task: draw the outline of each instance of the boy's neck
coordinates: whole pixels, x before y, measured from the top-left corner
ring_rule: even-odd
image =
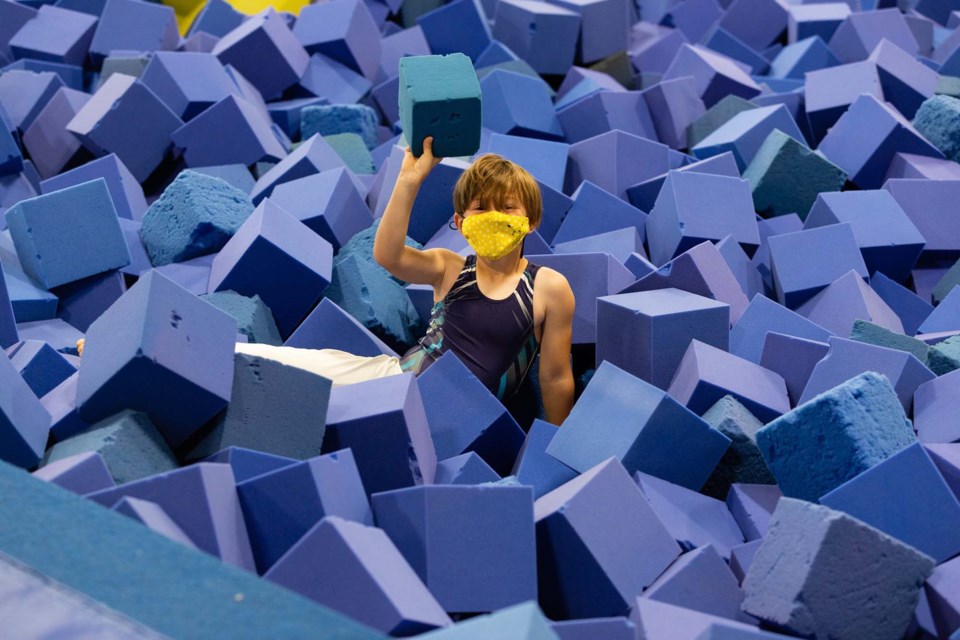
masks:
[[[509,254],[496,260],[490,260],[477,255],[477,268],[487,275],[494,277],[510,277],[521,271],[525,268],[525,260],[521,255],[521,247],[519,247]]]

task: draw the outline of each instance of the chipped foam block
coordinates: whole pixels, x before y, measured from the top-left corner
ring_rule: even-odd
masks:
[[[727,349],[729,329],[729,305],[678,289],[668,288],[607,296],[597,297],[597,336],[596,365],[606,361],[664,390],[668,387],[692,340],[696,339],[722,349]]]
[[[397,356],[395,352],[350,315],[325,296],[283,345],[294,347],[314,349],[338,349],[355,355],[373,357],[381,355]],[[430,291],[432,302],[432,287]]]
[[[916,438],[893,387],[885,376],[867,371],[802,404],[792,411],[768,424],[757,432],[757,444],[785,496],[813,500],[914,442]],[[824,446],[836,453],[828,459],[819,454]]]
[[[100,420],[124,408],[138,409],[148,414],[169,444],[175,447],[226,406],[230,399],[236,324],[233,318],[153,271],[147,273],[88,328],[77,389],[78,410],[82,418],[89,421]]]
[[[760,540],[766,536],[769,528],[769,521],[782,495],[778,487],[774,484],[733,484],[726,499],[727,506],[747,541],[755,541]]]
[[[257,295],[250,297],[243,296],[232,291],[224,291],[199,296],[236,319],[238,327],[238,332],[246,336],[249,343],[259,343],[279,346],[282,342],[277,328],[269,309]]]
[[[792,633],[849,638],[899,639],[908,626],[923,583],[934,567],[933,559],[854,518],[825,507],[785,497],[774,512],[768,535],[756,554],[744,581],[744,611]],[[855,625],[851,625],[850,611],[858,611]],[[854,566],[870,568],[866,573],[852,570]]]
[[[825,342],[769,331],[766,335],[763,345],[759,363],[762,367],[780,374],[784,379],[792,405],[797,405],[815,367],[828,353],[829,345]]]
[[[672,397],[698,415],[702,415],[724,396],[732,395],[765,424],[791,409],[785,382],[780,375],[716,347],[694,339],[690,343],[667,391]]]
[[[237,490],[258,571],[263,575],[279,560],[321,519],[328,516],[336,516],[363,524],[372,525],[373,518],[364,488],[352,454],[349,449],[298,462],[238,483]]]
[[[75,493],[82,495],[115,486],[115,482],[109,471],[101,453],[97,451],[89,451],[72,455],[56,461],[45,464],[31,475],[35,477],[50,482]]]
[[[400,81],[400,117],[405,135],[415,156],[421,155],[423,139],[428,136],[435,137],[433,150],[435,157],[470,156],[479,148],[480,138],[481,94],[479,82],[469,58],[459,52],[444,56],[416,56],[402,58],[399,65]]]
[[[641,471],[694,490],[701,488],[729,446],[730,439],[711,427],[664,392],[608,362],[600,364],[583,393],[546,450],[548,454],[581,473],[611,456],[615,456],[629,472]],[[677,447],[680,432],[684,443],[682,454]],[[642,406],[637,404],[637,398],[643,398]]]
[[[947,443],[960,442],[960,426],[956,418],[960,409],[960,372],[949,372],[919,386],[914,393],[914,423],[920,443]]]
[[[105,180],[118,216],[122,218],[139,221],[148,207],[141,186],[116,154],[110,154],[96,159],[68,171],[42,181],[40,186],[43,194],[48,194],[71,186],[75,186],[100,177]]]
[[[633,598],[652,583],[680,554],[680,548],[619,462],[608,459],[537,500],[535,505],[538,551],[539,599],[548,615],[565,619],[625,615],[631,606]],[[570,567],[583,567],[571,573]]]
[[[382,632],[403,635],[415,634],[451,624],[450,619],[396,547],[382,530],[329,514],[317,522],[266,574],[265,579],[283,586]]]
[[[237,484],[249,479],[275,470],[296,463],[295,459],[270,454],[240,447],[230,446],[200,461],[204,462],[216,462],[231,465]]]
[[[35,340],[25,340],[7,351],[11,362],[37,398],[41,398],[52,390],[76,372],[77,368],[46,342]]]
[[[181,172],[144,214],[140,231],[140,236],[154,266],[161,266],[190,259],[219,251],[236,232],[253,211],[254,207],[248,195],[218,178],[186,170]]]
[[[858,272],[850,270],[796,308],[798,313],[833,333],[842,336],[849,335],[857,319],[865,319],[897,333],[902,333],[903,328],[899,318],[865,282]]]
[[[113,506],[112,510],[117,512],[137,521],[153,531],[167,538],[192,549],[197,548],[178,525],[173,521],[159,505],[150,501],[129,497],[124,497]]]
[[[741,172],[749,165],[770,133],[777,130],[798,141],[804,141],[803,136],[786,106],[777,104],[744,111],[734,116],[691,149],[694,156],[703,159],[729,151],[733,153]]]
[[[443,485],[412,487],[375,494],[371,500],[377,523],[391,539],[443,608],[449,612],[491,611],[537,598],[537,558],[535,541],[533,492],[531,487],[488,484],[479,486]]]
[[[726,499],[733,483],[775,484],[775,479],[768,468],[756,444],[756,432],[764,425],[747,408],[731,395],[725,395],[703,414],[704,421],[731,439],[731,446],[725,453],[702,489],[704,494],[720,499]]]
[[[906,352],[912,354],[922,363],[926,362],[929,346],[922,341],[888,329],[865,320],[856,320],[850,334],[850,338],[857,341]]]
[[[949,159],[956,161],[960,156],[960,146],[956,137],[957,122],[960,121],[960,100],[954,97],[945,95],[935,95],[924,101],[917,110],[913,123],[917,130]]]
[[[25,272],[47,289],[129,264],[130,257],[105,180],[98,179],[52,193],[21,201],[8,210],[5,215],[19,260]]]
[[[500,481],[500,477],[487,463],[473,451],[438,462],[436,470],[434,484],[454,484],[473,485]]]
[[[528,430],[526,438],[511,472],[521,484],[533,486],[535,500],[577,476],[577,472],[545,452],[547,447],[559,429],[554,425],[539,419],[535,419]]]
[[[960,503],[921,444],[916,442],[819,498],[819,502],[825,506],[844,512],[878,529],[940,562],[947,560],[960,552],[960,540],[954,534],[960,524]]]
[[[316,133],[327,136],[344,133],[353,133],[360,136],[368,148],[372,149],[378,146],[377,133],[378,117],[376,111],[366,105],[356,104],[344,105],[336,104],[334,105],[313,105],[305,106],[300,112],[300,130],[302,139],[307,139]]]
[[[293,28],[293,33],[303,45],[308,54],[322,53],[360,73],[371,81],[375,79],[381,58],[381,41],[378,25],[365,2],[358,0],[347,0],[336,4],[308,5],[301,10]]]

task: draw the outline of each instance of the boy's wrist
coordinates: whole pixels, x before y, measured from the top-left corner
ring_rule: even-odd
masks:
[[[426,177],[413,174],[401,173],[398,176],[396,186],[410,189],[419,189]]]

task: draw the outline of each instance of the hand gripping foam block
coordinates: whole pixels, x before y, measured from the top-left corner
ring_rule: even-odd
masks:
[[[521,484],[533,486],[535,499],[542,496],[577,476],[577,472],[545,452],[558,430],[557,426],[536,418],[531,426],[511,472]]]
[[[750,183],[739,178],[698,173],[670,171],[646,223],[647,236],[652,262],[660,266],[705,240],[718,241],[730,233],[752,254],[760,241],[750,190]]]
[[[183,531],[166,513],[160,506],[155,503],[137,498],[125,497],[112,506],[112,510],[128,517],[142,524],[153,531],[173,541],[193,549],[197,548]]]
[[[330,145],[319,135],[315,135],[302,143],[295,150],[265,173],[261,174],[250,194],[255,204],[259,204],[263,199],[271,195],[276,186],[291,181],[331,169],[339,168],[344,166],[344,162]]]
[[[149,271],[88,328],[77,390],[78,409],[84,420],[97,421],[126,407],[148,413],[169,444],[175,447],[226,406],[230,399],[236,324],[233,318],[157,273]]]
[[[117,214],[121,218],[139,221],[148,207],[141,186],[116,154],[109,155],[91,161],[78,167],[42,181],[40,185],[43,194],[47,194],[99,178],[103,178],[106,183]]]
[[[561,140],[564,135],[545,84],[539,79],[522,74],[500,69],[495,69],[480,81],[482,96],[482,118],[484,126],[496,132],[505,134],[526,136],[551,140]]]
[[[331,381],[318,374],[295,366],[290,366],[269,358],[270,350],[262,357],[255,355],[257,349],[249,349],[254,353],[236,353],[234,363],[231,399],[226,411],[193,439],[184,443],[186,448],[192,448],[185,458],[192,460],[205,457],[231,446],[238,446],[298,460],[308,459],[319,454],[325,431],[325,420],[329,405]]]
[[[771,132],[778,130],[801,143],[804,139],[803,136],[786,106],[780,104],[744,111],[734,116],[691,149],[694,156],[703,159],[729,151],[733,153],[739,167],[742,172],[751,162]]]
[[[171,146],[170,136],[183,122],[149,89],[135,78],[122,74],[112,74],[67,125],[67,130],[75,134],[92,153],[99,155],[115,153],[139,183],[145,181],[163,160]]]
[[[397,356],[395,352],[372,333],[363,325],[328,298],[323,298],[310,314],[284,344],[286,346],[313,349],[336,349],[360,356],[374,357],[382,355]],[[430,291],[432,300],[432,287]]]
[[[696,339],[722,349],[727,349],[729,329],[729,305],[678,289],[668,288],[649,291],[621,294],[597,298],[597,336],[596,365],[606,361],[662,389],[668,387],[692,340]]]
[[[175,50],[179,42],[175,13],[171,7],[135,0],[106,0],[96,30],[90,45],[90,58],[98,67],[113,50],[128,50],[148,52]]]
[[[308,54],[321,53],[353,69],[372,81],[376,78],[381,56],[381,46],[380,31],[366,3],[360,0],[344,0],[339,2],[308,5],[302,9],[293,27],[293,33],[305,48]]]
[[[626,201],[626,188],[665,173],[671,169],[669,155],[671,151],[667,146],[639,136],[617,130],[612,130],[575,143],[570,146],[566,193],[572,193],[585,179]]]
[[[200,295],[205,300],[234,317],[238,325],[238,333],[247,337],[248,343],[258,343],[279,346],[282,341],[270,310],[257,295],[246,297],[231,291]]]
[[[914,424],[920,441],[924,443],[949,443],[960,442],[960,426],[956,418],[960,413],[960,373],[953,371],[940,376],[919,386],[914,393]]]
[[[154,266],[161,266],[190,259],[219,251],[238,230],[255,209],[248,195],[219,178],[187,170],[181,172],[144,214],[140,231],[140,236]]]
[[[691,490],[637,471],[633,476],[645,498],[662,523],[685,552],[710,545],[720,557],[729,560],[731,548],[744,543],[744,537],[731,513],[723,502]]]
[[[727,498],[731,486],[735,483],[767,484],[774,485],[776,481],[766,464],[756,444],[756,433],[764,424],[731,394],[721,398],[702,415],[704,421],[732,440],[731,445],[718,464],[702,489],[703,494],[723,500]]]
[[[7,351],[12,363],[37,398],[41,398],[76,372],[76,367],[46,342],[37,340],[25,340]]]
[[[130,257],[106,183],[102,180],[95,180],[52,193],[21,201],[6,212],[6,217],[20,263],[27,273],[47,289],[129,264]]]
[[[236,486],[258,572],[264,574],[285,554],[323,517],[335,516],[363,524],[372,525],[373,518],[364,488],[352,454],[348,449],[302,461],[249,479]]]
[[[916,441],[912,427],[889,380],[881,374],[865,372],[802,404],[792,411],[768,424],[757,432],[757,444],[784,495],[809,500],[816,500],[822,495]],[[826,447],[834,453],[828,459],[820,454]]]
[[[778,487],[773,484],[733,484],[726,499],[727,506],[747,541],[760,541],[767,535],[770,519],[782,495]]]
[[[664,80],[685,76],[694,76],[699,94],[708,109],[729,94],[746,99],[752,98],[760,93],[761,89],[752,78],[731,59],[699,46],[684,44],[680,48],[672,62],[662,75]],[[691,139],[690,144],[695,144]]]
[[[917,442],[820,497],[819,503],[831,508],[842,511],[931,556],[938,562],[944,562],[960,552],[960,540],[955,534],[960,524],[960,503],[921,444]]]
[[[709,425],[664,392],[606,361],[600,365],[568,417],[547,448],[548,454],[581,473],[611,456],[615,456],[629,472],[641,471],[694,490],[701,488],[729,446],[730,439]],[[677,447],[681,439],[684,443],[681,449]]]
[[[798,313],[826,329],[838,335],[849,335],[857,319],[865,319],[897,333],[902,333],[903,328],[899,318],[895,313],[864,281],[860,274],[851,269],[797,308]]]
[[[526,61],[540,74],[565,74],[574,62],[577,40],[580,29],[581,17],[578,13],[567,8],[538,0],[507,0],[496,3],[492,36]]]
[[[29,469],[37,466],[46,446],[50,425],[50,416],[11,363],[5,352],[0,357],[0,425],[0,440],[3,444],[0,459],[15,465]]]
[[[537,598],[538,590],[533,491],[531,487],[495,485],[472,486],[442,485],[414,487],[374,494],[372,504],[377,524],[387,534],[443,608],[449,612],[487,612]]]
[[[94,451],[80,453],[46,464],[32,474],[33,476],[59,486],[80,495],[114,487],[115,483],[100,452]]]
[[[248,296],[259,295],[271,310],[282,337],[288,337],[305,317],[330,282],[332,275],[332,247],[326,240],[314,233],[290,214],[267,200],[261,203],[233,235],[213,261],[208,288],[209,292],[229,290]]]
[[[469,58],[460,52],[445,56],[416,56],[401,58],[399,65],[400,82],[399,93],[400,121],[415,156],[421,155],[424,137],[434,136],[433,154],[437,157],[467,156],[477,152],[480,142],[481,98],[480,84]]]
[[[142,83],[154,92],[178,117],[187,122],[227,96],[240,93],[236,85],[224,69],[220,61],[210,53],[174,52],[157,52],[151,58],[140,77]]]
[[[538,558],[539,599],[547,614],[556,619],[584,618],[625,615],[632,605],[633,599],[648,586],[679,556],[681,549],[619,462],[609,458],[537,500],[535,506]]]
[[[417,634],[452,624],[450,619],[401,553],[382,530],[332,515],[324,517],[304,534],[265,576],[267,580],[283,586],[379,631],[399,636]]]
[[[235,480],[238,484],[252,478],[296,463],[296,460],[240,447],[230,446],[213,455],[201,460],[201,462],[215,462],[229,464],[233,471]]]
[[[501,478],[487,463],[473,451],[438,462],[436,470],[435,484],[467,485],[474,485],[492,482],[498,482]]]
[[[763,345],[759,363],[763,367],[779,374],[784,378],[792,406],[799,404],[799,400],[815,367],[828,353],[829,345],[825,342],[769,331],[766,335]]]
[[[336,451],[347,447],[351,448],[367,494],[434,482],[438,454],[430,435],[425,404],[415,378],[410,374],[402,374],[334,388],[327,414],[327,432],[323,447],[324,452]]]
[[[792,634],[849,639],[899,639],[906,630],[917,602],[921,586],[934,567],[933,559],[854,518],[825,507],[785,497],[775,510],[768,535],[756,554],[744,581],[744,611]]]
[[[509,412],[457,356],[451,352],[444,354],[429,366],[418,378],[424,408],[438,459],[444,459],[471,451],[476,453],[499,474],[504,475],[510,472],[524,439],[523,431]]]

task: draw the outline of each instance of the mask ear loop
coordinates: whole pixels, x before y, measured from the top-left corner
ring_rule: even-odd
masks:
[[[457,230],[457,228],[456,223],[452,220],[448,222],[448,228],[452,230]]]

